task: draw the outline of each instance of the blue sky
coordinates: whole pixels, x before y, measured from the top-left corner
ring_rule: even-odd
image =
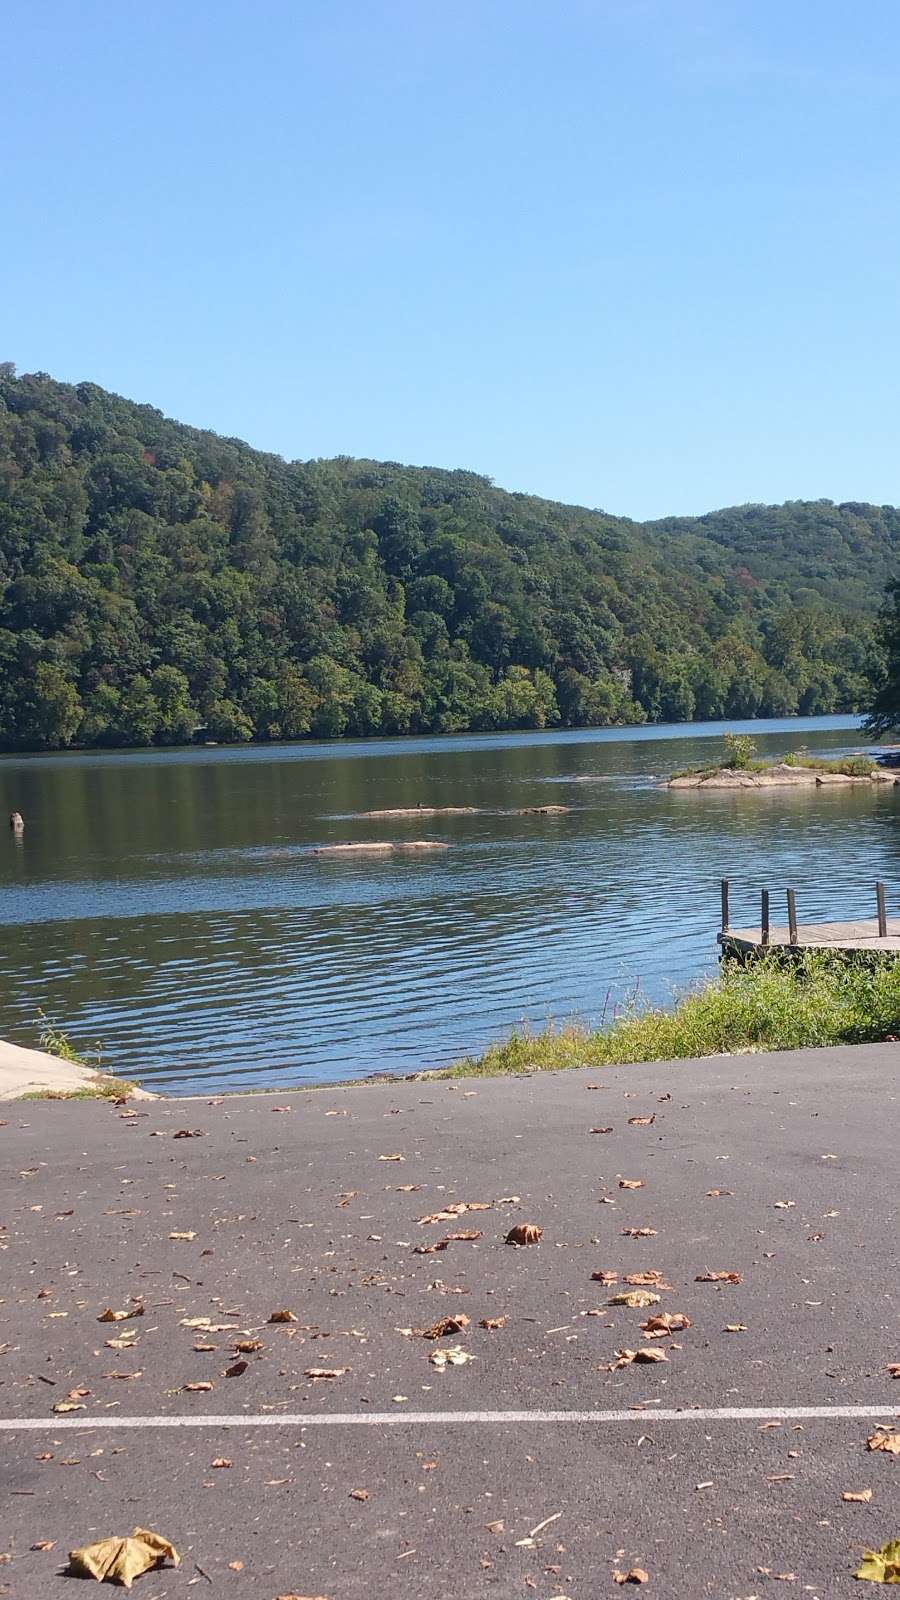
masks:
[[[900,501],[898,438],[900,89],[900,6],[887,0],[477,0],[256,0],[159,0],[145,7],[102,0],[8,0],[0,30],[4,67],[2,358],[69,380],[89,379],[183,419],[297,458],[346,454],[481,470],[502,485],[644,518],[785,497]]]

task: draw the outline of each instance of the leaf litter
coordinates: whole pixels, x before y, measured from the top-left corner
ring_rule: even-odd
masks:
[[[72,1550],[69,1555],[69,1570],[72,1575],[119,1583],[124,1587],[130,1589],[135,1578],[162,1565],[167,1560],[178,1567],[181,1557],[169,1541],[152,1531],[136,1528],[131,1536],[106,1538],[89,1545]]]

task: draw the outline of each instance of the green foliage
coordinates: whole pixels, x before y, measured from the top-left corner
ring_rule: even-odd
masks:
[[[176,744],[190,740],[234,741],[630,723],[854,710],[870,703],[883,664],[873,616],[900,531],[900,514],[889,508],[817,503],[746,507],[641,526],[606,514],[501,491],[477,474],[354,460],[291,462],[174,422],[90,384],[72,386],[0,366],[0,749]]]
[[[885,602],[879,618],[879,637],[883,652],[881,669],[875,681],[875,694],[869,699],[866,731],[877,739],[900,728],[900,579],[888,585]]]
[[[728,732],[723,737],[725,753],[722,763],[723,767],[736,770],[745,770],[751,767],[757,748],[756,744],[749,736],[736,734]]]
[[[534,1034],[516,1033],[478,1058],[468,1058],[447,1071],[450,1076],[521,1073],[586,1065],[597,1066],[694,1057],[740,1051],[765,1051],[884,1040],[900,1033],[900,962],[862,956],[856,959],[812,951],[793,958],[777,954],[743,965],[725,962],[718,978],[682,996],[671,1010],[643,1007],[633,999],[609,1025],[592,1032],[575,1024]]]

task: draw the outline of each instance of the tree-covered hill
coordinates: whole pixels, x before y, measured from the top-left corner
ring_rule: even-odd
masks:
[[[477,474],[348,459],[291,462],[187,426],[86,383],[74,386],[0,367],[0,749],[26,748],[359,735],[849,711],[867,705],[881,666],[873,622],[900,543],[900,515],[894,508],[824,502],[745,507],[642,525],[598,512],[502,491]]]

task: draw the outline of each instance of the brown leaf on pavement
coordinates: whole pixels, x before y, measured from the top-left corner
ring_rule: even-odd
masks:
[[[31,1551],[49,1551],[55,1547],[56,1540],[45,1540],[41,1539],[33,1542],[29,1547]]]
[[[695,1282],[725,1282],[735,1284],[742,1283],[742,1274],[735,1271],[712,1271],[708,1269],[703,1273],[695,1277]]]
[[[668,1356],[666,1352],[658,1347],[642,1347],[635,1350],[626,1348],[616,1351],[616,1358],[610,1365],[609,1370],[615,1370],[635,1363],[648,1364],[668,1361]]]
[[[620,1189],[627,1190],[636,1190],[644,1187],[644,1180],[638,1179],[634,1179],[620,1178],[618,1185]]]
[[[873,1492],[871,1488],[867,1488],[859,1491],[843,1491],[841,1497],[844,1502],[861,1503],[869,1503],[872,1499]]]
[[[472,1229],[465,1229],[446,1234],[446,1242],[470,1242],[475,1241],[483,1237],[482,1230]]]
[[[614,1570],[613,1575],[613,1580],[618,1584],[623,1585],[627,1583],[642,1584],[650,1581],[649,1576],[645,1569],[635,1567],[626,1572],[618,1570]]]
[[[725,1325],[723,1331],[730,1333],[739,1333],[747,1330],[747,1325],[740,1323],[730,1323]]]
[[[733,1191],[718,1188],[714,1188],[707,1191],[707,1197],[715,1198],[722,1197],[728,1197],[733,1195]]]
[[[312,1367],[304,1370],[304,1375],[308,1378],[314,1380],[332,1379],[340,1377],[348,1373],[352,1370],[348,1365],[343,1367],[327,1368],[322,1368]]]
[[[449,1205],[443,1210],[425,1216],[419,1219],[419,1225],[423,1226],[443,1221],[452,1221],[457,1217],[471,1211],[485,1211],[492,1208],[492,1203],[486,1202],[457,1202]]]
[[[186,1231],[171,1231],[168,1236],[170,1240],[177,1241],[193,1241],[197,1236],[195,1231],[190,1230]]]
[[[641,1328],[649,1338],[659,1338],[664,1337],[674,1332],[684,1331],[692,1326],[691,1319],[682,1313],[675,1313],[666,1312],[655,1314],[641,1324]]]
[[[867,1439],[867,1448],[871,1451],[881,1451],[900,1456],[900,1432],[884,1428],[880,1428]]]
[[[435,1340],[452,1333],[460,1332],[470,1325],[470,1318],[465,1314],[459,1314],[445,1317],[428,1328],[422,1330],[422,1336],[430,1340]]]
[[[363,1502],[369,1499],[369,1491],[364,1488],[356,1488],[349,1492],[351,1498]]]
[[[211,1469],[228,1469],[232,1467],[233,1463],[231,1459],[223,1457],[217,1457],[212,1460],[211,1465]]]
[[[188,1382],[183,1385],[183,1389],[187,1392],[206,1392],[212,1390],[214,1386],[213,1382],[208,1380]]]
[[[644,1116],[633,1116],[628,1119],[628,1126],[648,1126],[654,1124],[656,1119],[655,1113]]]
[[[625,1274],[623,1281],[631,1286],[640,1287],[657,1286],[663,1288],[672,1288],[664,1282],[663,1273],[657,1269],[648,1269],[648,1270]]]
[[[291,1310],[285,1309],[273,1311],[268,1319],[269,1324],[298,1323],[298,1318]]]
[[[176,1566],[180,1564],[180,1556],[168,1540],[149,1530],[136,1528],[131,1536],[106,1538],[87,1546],[72,1550],[69,1556],[69,1571],[75,1576],[114,1581],[130,1589],[134,1578],[161,1565],[168,1559]]]
[[[538,1243],[542,1237],[544,1231],[542,1227],[531,1223],[520,1223],[511,1228],[506,1237],[505,1242],[510,1245],[519,1246],[524,1246]]]
[[[507,1324],[508,1318],[506,1315],[495,1317],[488,1317],[481,1319],[479,1326],[485,1329],[493,1331],[501,1329]]]
[[[591,1280],[606,1285],[612,1285],[618,1281],[618,1272],[613,1270],[600,1269],[591,1273]]]
[[[607,1304],[612,1305],[621,1305],[634,1309],[642,1309],[661,1302],[661,1298],[659,1294],[646,1289],[636,1289],[627,1291],[622,1291],[613,1296]]]
[[[263,1341],[256,1339],[247,1339],[234,1342],[234,1349],[237,1354],[247,1354],[256,1352],[265,1348]]]
[[[650,1227],[627,1227],[622,1230],[623,1236],[634,1238],[656,1237],[657,1230]]]
[[[242,1375],[247,1369],[249,1364],[246,1359],[240,1358],[227,1367],[224,1371],[223,1375],[230,1378]]]
[[[595,1127],[591,1127],[589,1131],[592,1134],[611,1134],[614,1130],[613,1126],[597,1126]]]
[[[102,1323],[118,1322],[142,1316],[145,1314],[143,1303],[138,1303],[128,1310],[118,1310],[108,1307],[98,1316],[97,1320]]]
[[[173,1138],[178,1139],[193,1138],[206,1136],[204,1130],[183,1128],[174,1132]]]
[[[405,1162],[405,1157],[402,1153],[380,1154],[377,1160],[387,1162]]]
[[[900,1363],[889,1363],[886,1369],[892,1379],[900,1378]]]

